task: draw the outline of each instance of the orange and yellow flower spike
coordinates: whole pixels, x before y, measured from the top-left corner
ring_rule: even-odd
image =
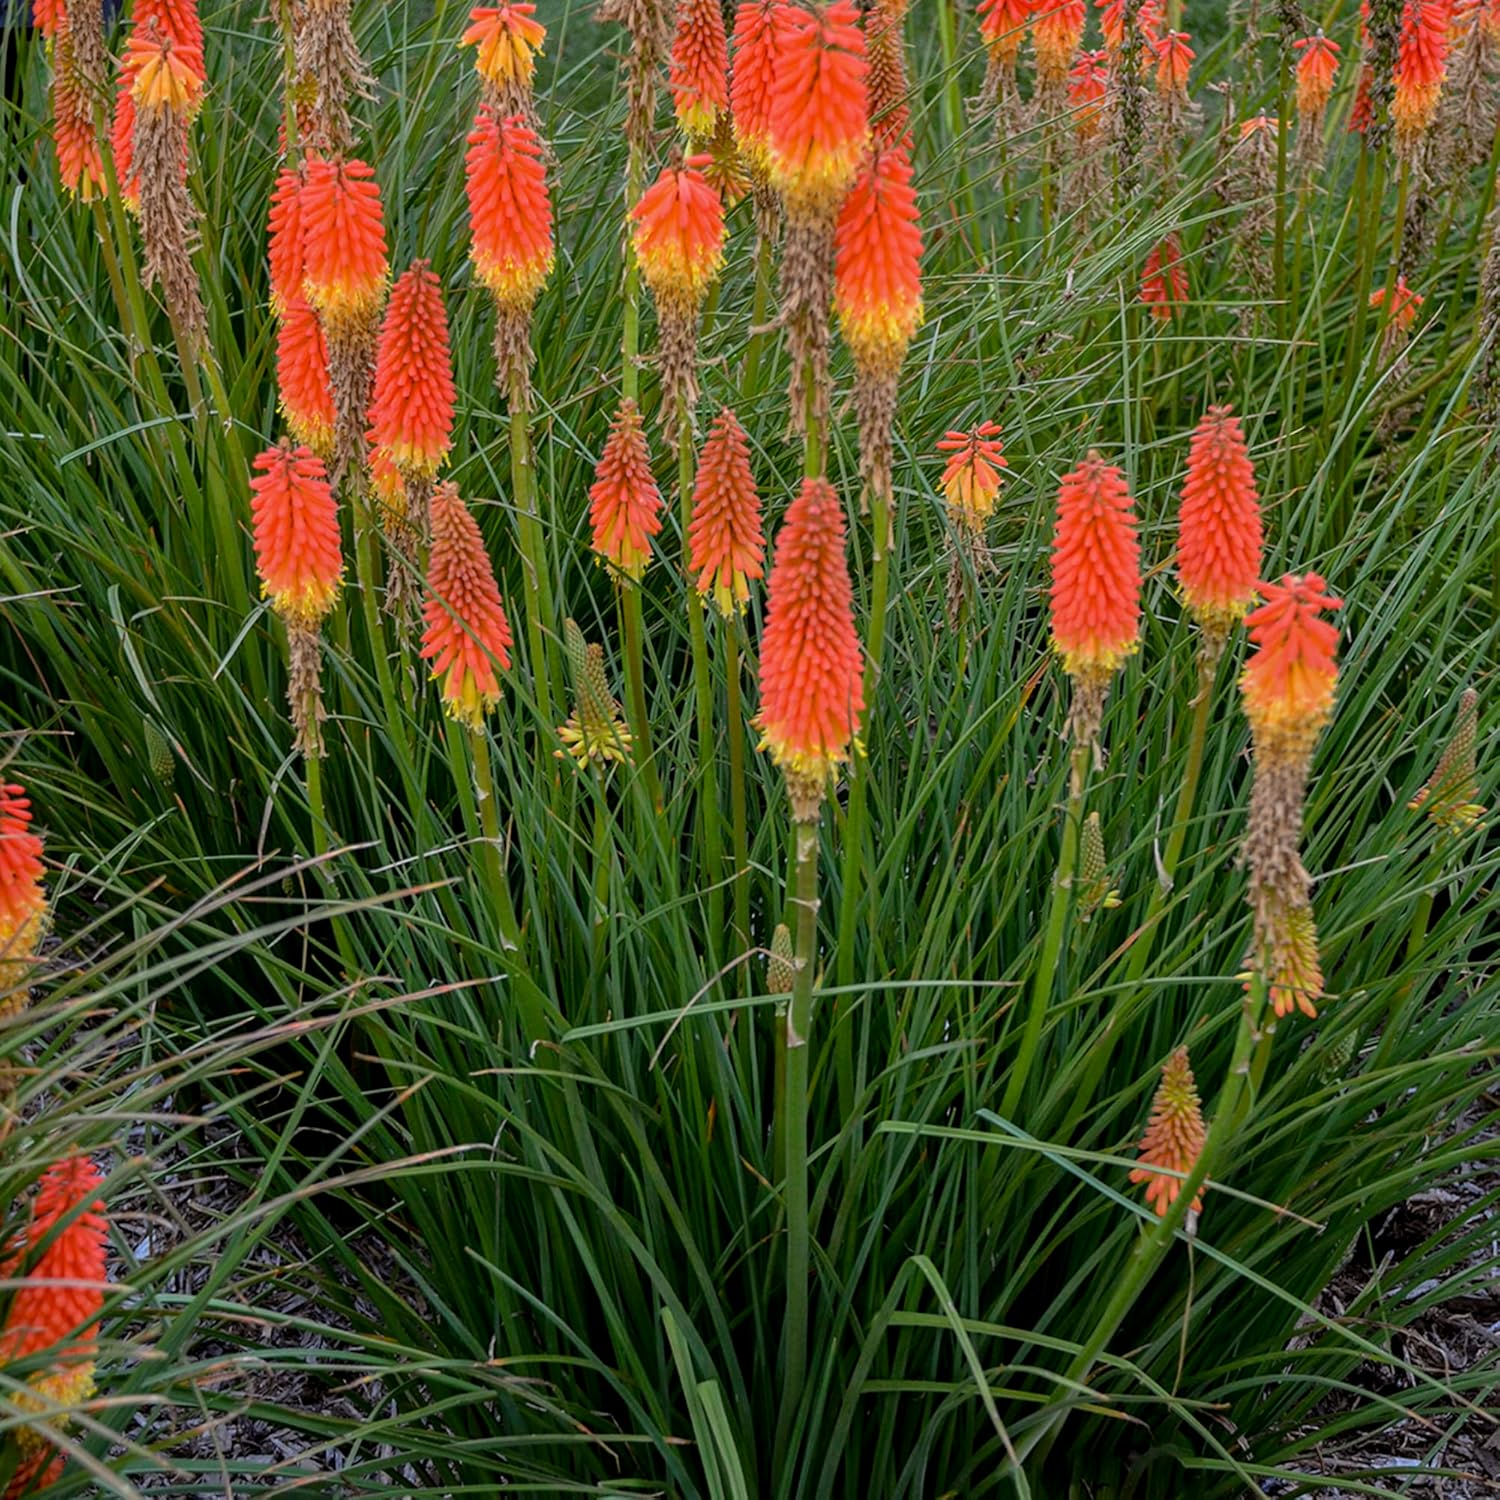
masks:
[[[987,420],[970,432],[950,429],[937,444],[938,451],[949,454],[939,482],[950,510],[965,534],[977,538],[982,536],[988,519],[995,509],[1003,485],[1003,472],[1009,465],[1003,455],[999,423]]]
[[[763,577],[764,545],[760,502],[751,470],[747,438],[733,411],[725,407],[714,421],[699,456],[689,530],[689,571],[695,575],[698,593],[711,596],[720,614],[726,618],[744,612],[749,598],[749,582]]]
[[[639,409],[628,397],[620,402],[590,490],[590,516],[593,550],[626,577],[639,580],[650,560],[650,539],[661,530],[661,495],[651,472],[649,449]]]
[[[755,178],[764,180],[770,165],[770,114],[776,76],[777,20],[785,0],[745,0],[736,11],[733,39],[733,64],[730,87],[730,105],[737,143]]]
[[[370,441],[383,447],[403,477],[431,480],[451,449],[455,399],[447,319],[439,283],[426,260],[418,260],[396,281],[386,308],[376,355],[374,391],[369,411]]]
[[[536,5],[522,0],[473,8],[469,15],[469,24],[461,38],[461,45],[476,47],[475,66],[484,87],[483,101],[501,117],[519,113],[531,124],[532,102],[537,57],[541,54],[546,35],[546,27],[535,19]]]
[[[1163,1065],[1161,1081],[1154,1097],[1149,1122],[1139,1147],[1141,1165],[1131,1170],[1129,1180],[1133,1183],[1146,1183],[1146,1200],[1159,1216],[1164,1216],[1179,1196],[1184,1178],[1172,1174],[1190,1175],[1202,1152],[1207,1135],[1187,1047],[1178,1047]],[[1200,1187],[1190,1210],[1194,1217],[1201,1212],[1203,1199]]]
[[[19,1013],[29,1002],[28,978],[32,970],[45,923],[46,901],[43,877],[43,841],[32,829],[31,803],[21,785],[0,782],[0,1019]]]
[[[669,83],[678,125],[690,142],[704,143],[713,135],[720,112],[729,108],[729,57],[723,12],[719,0],[679,0],[675,31],[669,60]]]
[[[336,422],[336,410],[329,372],[327,347],[318,317],[300,292],[283,309],[277,339],[277,380],[281,410],[296,441],[311,450],[326,463],[332,459]]]

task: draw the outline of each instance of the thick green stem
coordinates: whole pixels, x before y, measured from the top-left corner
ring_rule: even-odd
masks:
[[[784,1118],[781,1133],[785,1143],[784,1189],[787,1227],[786,1306],[780,1410],[776,1446],[779,1470],[790,1440],[791,1426],[799,1411],[807,1360],[810,1253],[808,1170],[808,1111],[809,1043],[812,1015],[812,986],[816,964],[817,918],[817,823],[798,822],[791,876],[795,917],[795,975],[783,1039],[785,1062]]]
[[[482,853],[487,887],[504,944],[510,951],[519,947],[519,929],[506,878],[488,742],[484,729],[471,729],[469,736],[476,798],[482,832]]]
[[[740,645],[742,621],[731,617],[724,625],[726,657],[726,730],[728,741],[733,863],[733,886],[734,956],[748,952],[751,944],[749,905],[749,852],[745,760],[745,727],[742,700],[742,656]],[[742,993],[748,995],[756,988],[749,963],[740,965]]]
[[[1052,1001],[1068,915],[1073,905],[1073,881],[1078,855],[1087,765],[1091,751],[1087,743],[1075,744],[1070,754],[1069,793],[1063,831],[1062,847],[1049,905],[1048,923],[1032,990],[1029,1009],[1017,1057],[1012,1065],[1001,1107],[1001,1114],[1010,1119],[1015,1118],[1038,1050],[1045,1018]]]
[[[623,578],[618,581],[620,613],[623,633],[627,707],[635,750],[634,757],[653,811],[659,815],[664,804],[653,752],[645,696],[642,608],[639,584]]]
[[[706,945],[710,972],[716,972],[720,964],[724,909],[722,828],[720,819],[713,692],[702,599],[694,585],[687,564],[687,541],[692,513],[695,465],[690,416],[686,401],[679,399],[677,412],[679,500],[695,694],[700,825],[703,841],[703,874],[707,890],[708,919]]]
[[[550,578],[539,511],[529,428],[529,413],[525,381],[513,375],[508,394],[512,484],[518,523],[518,536],[522,554],[529,654],[539,715],[544,726],[555,725],[554,702],[561,702],[561,667],[549,645],[555,640],[555,622]]]
[[[1241,1103],[1249,1084],[1251,1053],[1260,1039],[1260,1021],[1266,998],[1265,977],[1257,973],[1243,1002],[1235,1044],[1204,1146],[1166,1214],[1149,1226],[1140,1236],[1094,1328],[1048,1398],[1041,1419],[1017,1445],[1017,1455],[1023,1459],[1044,1443],[1050,1445],[1071,1410],[1064,1403],[1076,1398],[1078,1386],[1086,1382],[1096,1362],[1122,1324],[1185,1221],[1198,1194],[1218,1160],[1224,1156],[1242,1117]]]
[[[765,346],[770,335],[766,325],[770,302],[773,261],[773,245],[769,235],[761,235],[757,241],[751,319],[751,331],[748,339],[740,386],[742,401],[752,398],[757,394],[759,386],[759,372]]]

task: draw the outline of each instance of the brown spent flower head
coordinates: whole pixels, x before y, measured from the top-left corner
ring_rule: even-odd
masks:
[[[1165,1216],[1180,1194],[1184,1178],[1172,1174],[1191,1175],[1206,1142],[1206,1128],[1186,1046],[1179,1046],[1164,1063],[1161,1081],[1154,1097],[1149,1123],[1140,1145],[1140,1165],[1129,1173],[1131,1183],[1147,1183],[1146,1200],[1159,1216]],[[1202,1210],[1202,1191],[1200,1187],[1190,1209],[1194,1220]]]
[[[749,582],[763,577],[764,547],[760,502],[750,465],[748,440],[733,411],[725,406],[714,421],[699,456],[688,535],[689,554],[688,565],[700,594],[711,595],[718,612],[727,619],[744,611],[749,600]]]
[[[1452,734],[1427,782],[1407,805],[1412,810],[1423,809],[1430,820],[1442,831],[1456,835],[1478,826],[1487,808],[1478,803],[1479,792],[1477,762],[1478,694],[1471,686],[1461,694],[1458,714]]]
[[[423,610],[426,624],[420,655],[431,664],[431,676],[440,682],[445,712],[471,729],[481,729],[485,714],[497,705],[502,694],[496,669],[508,670],[513,641],[493,569],[477,523],[450,481],[435,486],[430,501],[430,553],[427,582],[429,596]]]
[[[308,85],[306,124],[309,145],[317,152],[343,153],[351,150],[356,136],[351,111],[354,98],[373,98],[375,80],[366,65],[353,34],[351,19],[352,0],[306,0],[295,10],[294,47],[297,72]]]
[[[666,0],[601,0],[596,15],[601,22],[621,24],[631,39],[631,50],[626,66],[626,88],[627,102],[626,137],[633,147],[642,151],[648,149],[656,108],[656,95],[662,63],[667,56],[673,28],[673,14]]]
[[[909,0],[872,0],[864,16],[869,68],[867,82],[871,128],[876,146],[901,146],[910,154],[914,144],[909,128],[910,113],[903,32]]]
[[[566,722],[557,729],[565,749],[554,752],[559,759],[571,757],[581,770],[593,765],[606,772],[612,764],[629,764],[633,740],[619,704],[610,692],[602,644],[586,642],[576,622],[569,617],[564,623],[564,643],[574,688],[574,709]]]

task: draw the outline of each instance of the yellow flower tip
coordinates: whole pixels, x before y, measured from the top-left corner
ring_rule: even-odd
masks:
[[[529,3],[509,3],[475,8],[470,13],[470,25],[461,37],[461,45],[476,47],[476,69],[482,78],[500,88],[513,83],[529,89],[534,78],[536,57],[541,55],[546,28],[534,19],[536,5]]]

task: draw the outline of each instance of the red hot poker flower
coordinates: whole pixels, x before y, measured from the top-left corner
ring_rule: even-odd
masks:
[[[307,629],[315,627],[331,609],[342,578],[342,555],[337,510],[322,461],[309,449],[284,443],[264,451],[253,461],[257,477],[251,480],[253,530],[258,569],[266,595],[281,618]]]
[[[1151,45],[1156,61],[1155,79],[1158,93],[1164,97],[1185,95],[1192,63],[1196,55],[1189,45],[1189,36],[1186,32],[1169,31]]]
[[[1406,0],[1402,20],[1391,112],[1398,148],[1412,150],[1434,122],[1446,69],[1450,0]]]
[[[769,122],[769,168],[771,181],[782,196],[789,219],[809,223],[831,220],[856,174],[869,138],[865,41],[855,6],[847,0],[814,7],[785,5],[778,19],[777,46]]]
[[[484,714],[498,705],[501,688],[494,668],[509,669],[512,638],[493,570],[477,523],[450,482],[435,487],[430,502],[431,544],[427,582],[430,596],[424,607],[425,628],[420,656],[431,663],[432,678],[441,680],[444,706],[449,715],[474,729],[482,726]]]
[[[1033,46],[1035,50],[1039,85],[1059,87],[1065,82],[1072,62],[1084,34],[1087,13],[1085,0],[1038,0],[1032,25]]]
[[[536,5],[531,3],[503,3],[492,6],[479,6],[470,11],[468,27],[461,37],[461,45],[476,47],[476,68],[481,78],[501,92],[513,89],[529,92],[533,85],[536,56],[541,52],[547,29],[535,19]]]
[[[1391,323],[1400,331],[1404,333],[1410,330],[1425,299],[1422,295],[1413,291],[1406,282],[1404,276],[1397,275],[1392,303]],[[1387,290],[1383,286],[1374,290],[1369,296],[1368,305],[1372,308],[1383,307]]]
[[[300,292],[284,307],[277,340],[277,378],[281,408],[294,437],[325,461],[332,457],[336,424],[336,408],[330,380],[327,347],[318,317]]]
[[[1300,55],[1296,67],[1299,117],[1305,121],[1320,121],[1331,96],[1339,64],[1339,46],[1320,32],[1315,36],[1294,41],[1294,48]]]
[[[992,59],[1001,63],[1013,66],[1025,37],[1025,29],[1033,11],[1037,8],[1035,0],[979,0],[977,11],[980,34]]]
[[[761,644],[761,708],[757,720],[763,744],[787,778],[794,816],[800,822],[816,821],[827,779],[850,752],[864,707],[862,655],[852,613],[852,591],[845,554],[845,524],[840,499],[826,479],[807,478],[788,511],[777,539],[768,588],[768,614]]]
[[[281,316],[293,301],[302,300],[305,269],[301,207],[302,178],[298,172],[285,167],[278,175],[271,198],[268,229],[268,251],[272,308]]]
[[[30,802],[20,785],[0,782],[0,1018],[20,1011],[29,1001],[26,980],[42,935],[46,904],[43,880],[43,840],[32,831]]]
[[[908,127],[910,115],[903,32],[909,0],[873,0],[865,15],[869,70],[867,81],[871,124],[878,146],[903,145],[910,155],[913,143]]]
[[[448,327],[439,283],[427,260],[416,261],[395,284],[388,302],[377,350],[374,391],[369,413],[371,441],[387,450],[392,461],[403,473],[429,478],[437,472],[451,446],[455,391],[451,368]]]
[[[747,438],[733,411],[725,407],[713,423],[699,457],[689,529],[689,570],[697,575],[697,591],[711,595],[720,614],[727,618],[744,611],[749,597],[749,581],[763,576],[764,545],[760,503],[751,470]]]
[[[1242,615],[1256,598],[1263,534],[1253,469],[1241,427],[1228,406],[1210,407],[1192,437],[1179,517],[1178,575],[1188,606],[1209,635],[1222,639],[1230,624]]]
[[[500,120],[490,110],[481,111],[467,140],[466,179],[472,237],[471,254],[477,274],[501,305],[529,310],[553,266],[552,211],[539,139],[518,116]]]
[[[763,177],[769,165],[770,115],[776,75],[777,22],[784,0],[746,0],[737,8],[733,38],[734,59],[730,87],[730,103],[736,139],[751,168]]]
[[[1081,52],[1069,72],[1068,98],[1073,114],[1073,129],[1079,141],[1092,141],[1099,137],[1103,124],[1103,105],[1109,85],[1108,53],[1102,50]]]
[[[937,445],[938,451],[950,454],[939,481],[949,506],[961,524],[974,533],[982,532],[986,521],[993,512],[1002,488],[1004,470],[1008,464],[1002,453],[1001,428],[997,422],[986,421],[969,433],[957,430],[949,430]]]
[[[1186,302],[1189,294],[1188,280],[1178,236],[1170,232],[1164,239],[1152,247],[1143,266],[1139,299],[1149,305],[1152,317],[1161,322],[1171,321],[1175,309]]]
[[[305,294],[328,326],[355,326],[373,319],[385,294],[388,276],[387,247],[379,187],[370,165],[355,159],[335,161],[315,156],[308,160],[300,207],[303,227]]]
[[[1186,1047],[1178,1047],[1163,1066],[1161,1081],[1153,1100],[1150,1120],[1140,1147],[1141,1165],[1129,1173],[1131,1183],[1147,1183],[1146,1199],[1160,1217],[1165,1215],[1179,1196],[1183,1179],[1170,1173],[1190,1174],[1201,1155],[1206,1139],[1205,1125]],[[1201,1187],[1192,1204],[1192,1214],[1202,1211]],[[1166,1172],[1151,1170],[1165,1168]]]
[[[728,49],[723,13],[719,0],[681,0],[677,8],[677,20],[669,67],[669,81],[679,126],[691,140],[705,140],[713,134],[719,112],[729,107]]]
[[[1337,629],[1320,615],[1342,607],[1342,601],[1327,595],[1325,579],[1314,573],[1285,575],[1279,584],[1262,583],[1258,589],[1265,602],[1245,618],[1254,650],[1241,679],[1246,713],[1255,735],[1257,755],[1305,757],[1331,715],[1337,679]]]
[[[702,158],[693,158],[691,163],[680,168],[666,167],[631,210],[636,254],[644,278],[656,301],[677,311],[696,311],[723,264],[724,225],[721,201],[698,168]]]
[[[650,539],[661,530],[661,496],[651,472],[649,450],[638,407],[627,397],[619,406],[590,491],[590,514],[593,550],[627,577],[640,579],[650,558]]]

